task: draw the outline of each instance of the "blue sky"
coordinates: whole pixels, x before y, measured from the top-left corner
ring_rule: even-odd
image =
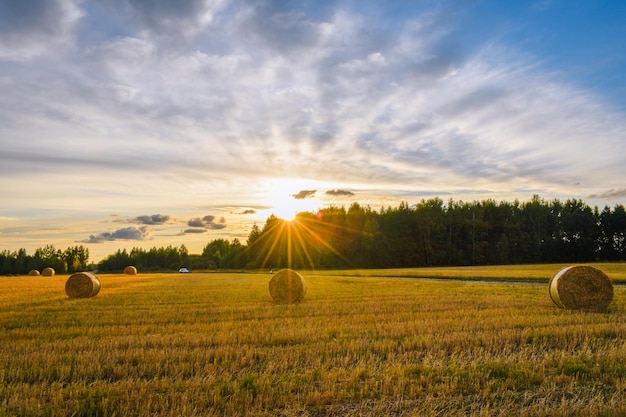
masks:
[[[626,27],[626,3],[619,1],[306,1],[153,0],[41,0],[0,2],[0,250],[25,248],[30,252],[49,243],[61,249],[83,243],[95,261],[120,248],[184,245],[197,254],[207,242],[217,238],[245,240],[254,224],[261,225],[272,212],[285,217],[300,211],[356,202],[376,208],[438,196],[444,200],[529,200],[534,194],[549,200],[575,198],[600,207],[626,203]]]

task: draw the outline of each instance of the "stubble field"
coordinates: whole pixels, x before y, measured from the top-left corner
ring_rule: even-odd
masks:
[[[309,288],[303,303],[295,305],[275,305],[268,292],[269,273],[222,273],[99,275],[103,288],[94,299],[68,299],[63,289],[68,276],[0,278],[0,416],[444,416],[452,415],[477,416],[517,415],[524,416],[626,416],[626,352],[625,287],[616,285],[614,300],[606,314],[559,310],[548,296],[547,281],[561,266],[544,265],[520,267],[419,269],[409,270],[301,272]],[[618,283],[623,281],[626,271],[623,264],[597,265]],[[490,279],[495,282],[462,281],[457,278]],[[437,280],[410,279],[406,277],[431,277]]]

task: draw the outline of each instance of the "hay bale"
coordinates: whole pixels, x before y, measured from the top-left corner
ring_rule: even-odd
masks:
[[[41,273],[37,270],[31,270],[30,272],[29,270],[29,275],[32,276],[39,276],[40,274]]]
[[[66,282],[65,289],[67,295],[71,298],[88,298],[96,296],[99,292],[101,287],[100,281],[95,274],[88,272],[79,272],[71,275]]]
[[[269,283],[269,292],[274,301],[278,303],[288,304],[301,302],[306,294],[306,284],[304,278],[298,273],[290,269],[285,269],[273,275]]]
[[[131,275],[136,275],[137,273],[137,268],[133,266],[128,266],[123,270],[124,274]]]
[[[561,308],[567,309],[600,312],[606,311],[613,298],[614,291],[613,286],[608,276],[603,272],[591,266],[571,266],[562,269],[550,280],[549,287],[550,296],[554,303]]]
[[[41,275],[46,276],[53,276],[55,275],[55,271],[54,269],[50,267],[47,267],[42,270]]]

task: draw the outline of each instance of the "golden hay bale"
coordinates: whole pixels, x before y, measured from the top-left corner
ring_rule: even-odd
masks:
[[[50,267],[47,267],[42,270],[41,275],[46,276],[53,276],[55,275],[55,271],[54,269]]]
[[[137,268],[134,266],[128,266],[123,270],[124,274],[131,275],[136,275],[137,273]]]
[[[298,273],[290,269],[284,269],[274,275],[273,276],[269,283],[269,292],[274,301],[278,303],[286,303],[288,304],[301,302],[306,294],[306,284],[304,278]]]
[[[67,295],[71,298],[87,298],[96,296],[100,290],[101,286],[100,280],[98,279],[96,275],[90,272],[79,272],[71,275],[66,282],[65,289]]]
[[[39,276],[40,274],[40,272],[39,271],[34,269],[34,270],[29,271],[29,275],[32,276]]]
[[[550,280],[549,287],[550,296],[554,303],[561,308],[568,309],[601,312],[606,311],[613,298],[614,291],[613,286],[608,276],[603,272],[591,266],[571,266],[562,269]]]

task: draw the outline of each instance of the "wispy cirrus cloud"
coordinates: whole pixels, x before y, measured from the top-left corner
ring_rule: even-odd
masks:
[[[614,188],[603,192],[591,194],[586,197],[595,199],[599,198],[613,200],[611,199],[616,199],[626,197],[626,188],[618,188],[616,189]]]

